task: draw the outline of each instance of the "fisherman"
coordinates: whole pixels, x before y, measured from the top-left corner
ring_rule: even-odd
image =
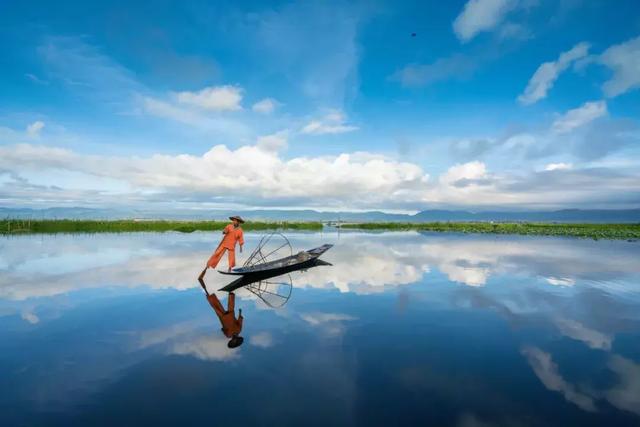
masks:
[[[202,277],[197,278],[206,294],[206,298],[216,314],[222,326],[221,330],[226,337],[230,339],[227,345],[230,348],[234,348],[238,347],[243,343],[244,339],[239,335],[242,329],[243,323],[242,309],[239,309],[239,316],[236,320],[235,313],[235,294],[232,292],[229,293],[227,303],[227,310],[225,311],[223,306],[215,294],[209,294]]]
[[[240,247],[240,251],[242,254],[243,243],[244,245],[243,231],[240,225],[245,222],[240,216],[232,216],[228,218],[233,222],[225,227],[223,231],[223,237],[217,248],[209,259],[205,268],[200,274],[199,279],[204,278],[207,268],[216,268],[216,267],[226,251],[228,251],[228,270],[230,271],[235,265],[235,251],[236,243],[239,243]]]

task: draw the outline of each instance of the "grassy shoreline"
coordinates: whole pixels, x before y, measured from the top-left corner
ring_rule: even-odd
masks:
[[[526,235],[565,236],[599,239],[640,239],[640,224],[534,223],[449,222],[411,223],[391,222],[382,222],[378,223],[357,223],[341,224],[341,228],[346,229],[380,231],[418,231]],[[189,233],[195,231],[211,231],[222,230],[229,221],[129,220],[71,220],[67,219],[53,220],[0,219],[0,235],[31,234],[76,233],[162,232],[174,231]],[[323,227],[322,222],[274,222],[250,221],[243,225],[243,229],[247,231],[274,230],[293,230],[320,231]]]
[[[96,233],[143,232],[162,232],[175,231],[189,233],[195,231],[211,231],[222,230],[230,221],[181,221],[159,220],[42,220],[4,219],[0,221],[0,234],[6,235],[23,234],[83,233]],[[271,222],[249,221],[242,226],[245,231],[264,230],[305,230],[314,231],[321,230],[323,226],[321,222]]]
[[[594,224],[580,223],[576,224],[570,223],[499,223],[477,222],[434,222],[432,223],[361,223],[343,224],[340,228],[379,231],[420,231],[445,232],[526,235],[557,236],[565,236],[598,239],[640,239],[640,224]]]

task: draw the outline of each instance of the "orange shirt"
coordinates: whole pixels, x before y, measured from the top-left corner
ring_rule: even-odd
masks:
[[[241,332],[243,324],[243,317],[241,314],[236,320],[235,315],[235,293],[230,293],[228,298],[227,307],[228,305],[226,312],[215,294],[207,295],[207,299],[220,321],[223,333],[230,338],[235,334],[239,334]]]
[[[228,224],[223,231],[224,235],[221,246],[229,250],[235,250],[236,241],[242,245],[244,244],[243,233],[241,227],[234,228],[233,224]]]
[[[222,330],[226,337],[230,337],[241,332],[243,324],[243,316],[239,316],[236,320],[234,312],[227,312],[219,317],[220,321],[222,325]]]

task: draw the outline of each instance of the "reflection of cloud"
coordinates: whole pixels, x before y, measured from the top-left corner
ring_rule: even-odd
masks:
[[[570,338],[581,341],[588,345],[590,348],[595,349],[610,350],[612,344],[613,338],[610,336],[601,332],[588,328],[582,324],[574,320],[561,318],[557,318],[554,322],[562,334]]]
[[[384,234],[373,234],[349,233],[341,237],[340,243],[336,245],[321,258],[327,261],[333,263],[334,267],[322,267],[311,269],[294,277],[294,286],[299,287],[330,288],[336,288],[343,292],[352,292],[360,294],[367,294],[383,292],[388,288],[418,282],[429,269],[427,262],[421,255],[419,241],[415,240],[419,235],[415,233],[407,233],[401,236],[396,233]],[[301,243],[301,245],[312,247],[313,243]]]
[[[354,260],[341,265],[337,268],[316,268],[296,277],[294,286],[329,287],[334,287],[343,292],[352,292],[363,294],[382,292],[387,288],[405,284],[410,284],[421,280],[424,273],[428,268],[424,262],[420,265],[403,264],[402,259],[394,259],[393,254],[371,253],[367,254],[352,254]],[[345,253],[349,248],[342,248],[335,252]],[[337,259],[347,259],[341,257]]]
[[[563,377],[559,374],[557,365],[553,361],[550,354],[543,351],[537,347],[527,346],[522,349],[522,354],[526,357],[534,372],[546,388],[550,390],[559,392],[564,396],[566,400],[575,404],[585,411],[595,412],[596,408],[592,398],[576,390],[574,386],[565,381]]]
[[[196,276],[214,243],[204,243],[203,235],[185,236],[173,234],[95,235],[24,236],[13,240],[0,251],[8,267],[0,277],[0,298],[21,300],[32,297],[52,296],[82,289],[117,286],[132,287],[144,285],[155,288],[187,289],[197,286]],[[214,287],[223,282],[216,274],[210,274],[207,279]],[[185,237],[190,241],[185,246]]]
[[[182,322],[160,328],[142,331],[138,334],[137,351],[146,348],[156,346],[168,354],[187,355],[193,356],[202,360],[227,360],[236,357],[237,353],[227,347],[227,340],[222,335],[209,333],[207,327],[207,332],[203,335],[199,328],[200,324],[195,321],[190,321],[186,322]]]
[[[398,286],[420,282],[425,274],[437,269],[453,281],[472,286],[482,286],[494,275],[523,275],[543,278],[550,285],[570,286],[584,279],[611,289],[620,281],[611,280],[639,274],[637,245],[630,245],[625,242],[596,242],[574,239],[492,236],[422,235],[415,233],[342,233],[338,244],[322,257],[334,267],[318,267],[293,276],[295,287],[308,287],[366,294],[381,292]],[[0,249],[0,258],[6,267],[0,277],[0,297],[15,300],[63,294],[82,289],[119,286],[126,287],[146,286],[158,289],[187,289],[197,286],[195,277],[216,244],[216,237],[208,233],[168,234],[138,233],[140,234],[31,236],[14,237]],[[335,240],[332,235],[288,233],[296,250]],[[226,283],[226,277],[211,271],[205,279],[210,290],[217,289]],[[248,248],[255,244],[256,234],[247,233]]]
[[[93,288],[114,286],[134,287],[144,285],[159,289],[163,288],[188,289],[196,286],[194,274],[202,263],[189,256],[167,256],[163,258],[155,257],[141,257],[118,264],[90,269],[68,274],[47,276],[45,272],[43,276],[34,275],[28,276],[8,276],[5,281],[0,277],[0,297],[15,299],[19,300],[31,297],[51,296],[86,288]]]
[[[336,313],[328,313],[316,312],[314,313],[305,313],[300,315],[302,319],[314,327],[318,327],[328,336],[334,337],[343,335],[345,330],[344,322],[358,319],[357,318],[346,314]]]
[[[252,345],[263,348],[268,348],[273,346],[273,339],[272,335],[268,332],[262,332],[257,334],[250,336],[249,339],[249,343]]]
[[[314,326],[320,325],[324,323],[331,322],[338,322],[342,321],[355,320],[356,318],[352,316],[344,314],[336,313],[307,313],[301,315],[302,319]]]
[[[195,337],[190,340],[176,343],[171,347],[170,352],[172,354],[193,356],[201,360],[206,360],[210,361],[217,360],[228,360],[237,357],[239,353],[233,349],[227,347],[228,340],[218,336],[203,336]]]
[[[467,413],[461,415],[458,420],[456,426],[459,427],[488,427],[491,425],[481,421],[478,417],[473,414]]]
[[[531,254],[532,250],[525,245],[519,246],[511,244],[505,249],[504,243],[490,240],[472,240],[472,241],[456,239],[447,240],[438,238],[431,241],[421,248],[421,252],[425,254],[426,259],[429,263],[434,265],[452,281],[461,283],[471,286],[483,286],[491,274],[505,269],[505,258],[509,256],[525,256]]]
[[[166,343],[180,336],[193,332],[196,325],[192,322],[184,322],[171,325],[167,327],[142,331],[140,332],[139,336],[138,349],[142,349],[153,346]]]
[[[481,286],[485,284],[490,271],[485,268],[469,267],[461,266],[454,263],[444,264],[440,266],[440,270],[447,275],[450,280],[462,283],[471,286]]]
[[[558,368],[551,358],[551,355],[535,347],[529,347],[522,348],[522,353],[526,356],[535,373],[548,390],[560,392],[569,401],[587,411],[597,411],[594,399],[603,398],[617,408],[635,413],[640,415],[640,365],[626,358],[616,355],[612,355],[608,363],[608,368],[618,376],[618,382],[607,390],[598,390],[592,386],[585,392],[577,391],[575,387],[563,379],[558,372]]]
[[[38,316],[34,313],[32,312],[26,311],[21,313],[21,318],[32,324],[37,324],[40,320]]]
[[[544,279],[550,284],[556,286],[572,286],[575,284],[575,280],[568,278],[567,278],[548,277]]]
[[[637,249],[619,242],[602,242],[596,243],[584,240],[516,237],[476,236],[457,238],[449,236],[438,236],[425,239],[425,244],[410,249],[416,253],[422,255],[422,259],[446,274],[450,280],[473,286],[483,285],[490,276],[496,274],[513,274],[545,277],[548,284],[564,286],[572,286],[578,279],[598,281],[639,273],[640,269],[633,260],[638,255]],[[617,256],[611,256],[614,249]]]
[[[612,405],[617,407],[640,415],[640,365],[620,356],[614,355],[609,362],[609,368],[618,375],[620,382],[612,388],[604,393],[606,398]]]

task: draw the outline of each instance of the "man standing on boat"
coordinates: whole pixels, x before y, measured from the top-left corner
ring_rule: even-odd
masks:
[[[216,268],[216,267],[226,251],[228,253],[228,270],[230,271],[235,265],[235,251],[236,243],[239,243],[241,253],[244,244],[243,231],[240,225],[245,222],[240,216],[233,216],[228,218],[233,222],[224,228],[222,240],[213,254],[209,259],[205,268],[200,274],[199,279],[202,279],[206,273],[207,268]]]

